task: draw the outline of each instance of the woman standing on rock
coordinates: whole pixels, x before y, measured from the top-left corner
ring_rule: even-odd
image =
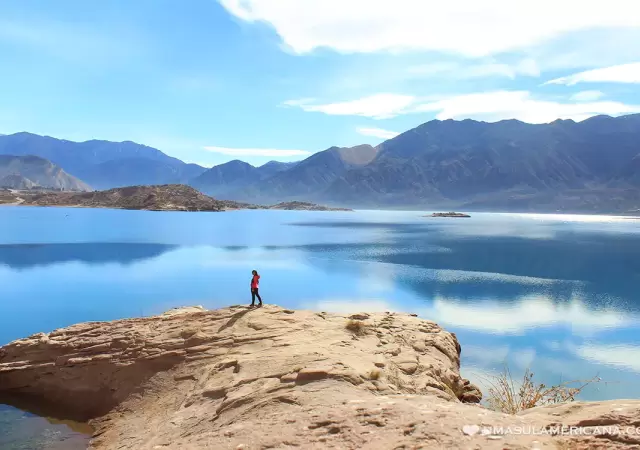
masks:
[[[251,287],[252,301],[251,307],[255,307],[255,301],[256,297],[258,298],[259,302],[258,308],[262,306],[262,300],[259,294],[259,284],[260,276],[256,270],[253,270],[252,273]]]

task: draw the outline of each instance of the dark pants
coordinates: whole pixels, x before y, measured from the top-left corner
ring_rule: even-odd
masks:
[[[257,288],[253,288],[252,290],[251,288],[252,300],[252,306],[253,304],[254,306],[256,297],[258,298],[260,306],[261,304],[262,306],[262,300],[259,294],[259,289]]]

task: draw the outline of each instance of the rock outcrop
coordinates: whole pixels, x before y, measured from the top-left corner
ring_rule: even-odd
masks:
[[[563,448],[613,448],[640,444],[639,435],[566,436],[503,434],[482,427],[533,427],[537,429],[558,424],[581,426],[640,425],[640,402],[575,403],[531,410],[519,416],[502,415],[474,404],[482,398],[478,389],[459,375],[460,346],[455,336],[434,323],[411,315],[385,313],[348,316],[289,310],[274,306],[255,309],[237,307],[208,311],[199,308],[177,309],[156,317],[81,324],[19,340],[0,348],[0,401],[62,418],[89,420],[95,431],[91,446],[97,449],[242,449],[327,448],[360,449],[460,448],[554,448],[558,445],[576,445]]]
[[[314,211],[352,211],[347,209],[328,207],[311,203],[297,202],[283,203],[271,206],[257,205],[229,200],[221,200],[210,197],[189,186],[183,185],[148,185],[143,186],[130,186],[101,191],[76,193],[68,192],[58,192],[47,190],[19,191],[18,203],[27,206],[48,206],[125,209],[133,210],[170,211],[219,211],[247,209],[309,210]],[[0,204],[9,203],[2,198],[6,196],[0,196]]]
[[[335,207],[330,207],[307,202],[295,201],[288,202],[284,202],[280,203],[267,207],[267,209],[284,210],[297,210],[320,211],[353,211],[352,209]]]

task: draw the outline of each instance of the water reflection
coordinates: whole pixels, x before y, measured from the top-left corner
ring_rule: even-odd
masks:
[[[92,430],[86,425],[68,422],[62,422],[51,419],[47,419],[29,414],[8,406],[0,404],[0,447],[4,450],[85,450],[88,446]]]
[[[478,214],[466,221],[425,219],[420,213],[386,212],[329,213],[265,212],[254,211],[244,215],[219,214],[199,215],[118,213],[114,215],[82,213],[82,236],[74,240],[63,229],[49,245],[0,245],[0,281],[4,291],[0,306],[0,344],[28,334],[78,322],[155,314],[179,305],[198,304],[212,308],[249,301],[250,270],[259,269],[263,277],[261,289],[265,301],[289,307],[341,312],[394,310],[417,313],[454,331],[462,343],[463,373],[480,383],[507,362],[515,374],[531,367],[541,382],[554,383],[571,378],[590,378],[598,373],[608,384],[601,383],[584,393],[586,399],[640,397],[640,387],[634,382],[640,371],[640,303],[635,294],[640,275],[640,223],[615,218],[593,219]],[[117,233],[100,225],[106,218],[117,221]],[[35,240],[29,232],[13,239],[21,243]],[[17,232],[9,217],[3,226]],[[59,241],[65,235],[71,244]]]
[[[80,262],[94,265],[110,263],[128,264],[156,257],[175,248],[177,246],[156,244],[90,243],[69,243],[67,244],[10,244],[0,245],[0,265],[5,265],[16,269],[50,265],[68,262]]]

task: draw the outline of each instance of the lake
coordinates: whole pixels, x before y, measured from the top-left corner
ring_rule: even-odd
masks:
[[[640,398],[640,296],[640,222],[634,219],[598,216],[498,214],[473,213],[470,219],[422,217],[427,213],[387,211],[330,212],[248,210],[220,213],[157,212],[56,208],[1,207],[0,212],[0,345],[40,331],[46,331],[80,322],[153,315],[181,305],[201,305],[209,309],[250,302],[249,285],[252,268],[260,271],[263,301],[287,307],[339,312],[372,311],[414,312],[455,332],[462,345],[462,375],[481,385],[507,363],[515,376],[530,367],[539,383],[554,384],[568,380],[601,377],[602,381],[585,388],[580,399]],[[67,427],[0,406],[0,433],[7,448],[50,448],[77,435]],[[26,441],[43,443],[22,446]]]

